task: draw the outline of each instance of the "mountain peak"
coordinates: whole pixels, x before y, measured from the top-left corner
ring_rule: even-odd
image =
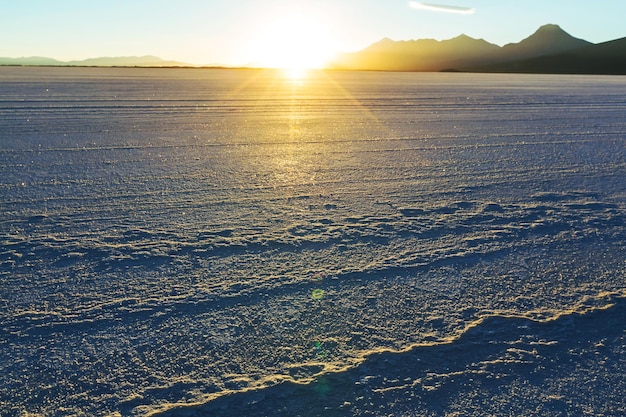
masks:
[[[553,24],[547,24],[538,28],[529,38],[542,38],[546,39],[550,38],[567,39],[576,39],[571,35],[560,27],[559,25]]]
[[[555,24],[547,24],[542,26],[534,33],[547,32],[565,32],[559,25]]]
[[[539,40],[541,42],[552,40],[559,40],[559,41],[576,39],[564,30],[558,25],[554,24],[548,24],[542,26],[534,33],[529,37],[522,42],[535,39]]]
[[[584,40],[573,37],[559,26],[554,24],[548,24],[540,27],[537,31],[527,38],[518,43],[508,44],[503,47],[504,53],[515,55],[518,59],[559,53],[590,45],[592,44]]]
[[[385,37],[380,40],[369,46],[372,47],[387,47],[396,43],[396,42],[388,37]]]
[[[462,34],[458,36],[452,39],[456,40],[475,40],[475,39],[465,34]]]

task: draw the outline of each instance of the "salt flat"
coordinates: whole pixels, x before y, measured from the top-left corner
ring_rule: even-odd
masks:
[[[308,78],[291,79],[276,71],[240,70],[3,67],[0,72],[0,412],[4,415],[454,415],[622,415],[626,412],[624,308],[626,259],[626,81],[623,77],[335,72],[311,72]]]

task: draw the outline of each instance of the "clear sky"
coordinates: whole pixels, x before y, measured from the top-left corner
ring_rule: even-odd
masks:
[[[430,38],[442,40],[464,34],[500,45],[519,41],[533,33],[539,26],[549,23],[558,24],[572,35],[595,43],[626,37],[626,0],[429,0],[422,2],[400,0],[0,0],[0,57],[45,56],[65,61],[105,56],[157,55],[162,58],[202,65],[262,65],[279,66],[310,59],[302,65],[316,65],[332,53],[360,50],[384,37],[399,40]],[[443,7],[423,7],[423,3],[456,7],[447,10]]]

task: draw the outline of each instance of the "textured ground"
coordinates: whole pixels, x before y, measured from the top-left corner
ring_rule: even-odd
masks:
[[[289,80],[274,72],[146,69],[0,68],[0,239],[0,415],[47,415],[228,415],[235,407],[241,415],[260,415],[620,415],[624,413],[624,308],[626,257],[626,123],[624,119],[626,84],[621,77],[533,76],[443,74],[317,73],[310,79]]]

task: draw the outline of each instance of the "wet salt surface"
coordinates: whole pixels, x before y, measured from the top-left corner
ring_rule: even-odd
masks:
[[[276,72],[148,69],[0,68],[0,185],[2,212],[0,219],[0,415],[151,415],[344,415],[482,415],[510,410],[521,415],[620,415],[624,413],[624,339],[626,162],[625,81],[620,77],[437,74],[316,73],[310,79],[288,80]]]

